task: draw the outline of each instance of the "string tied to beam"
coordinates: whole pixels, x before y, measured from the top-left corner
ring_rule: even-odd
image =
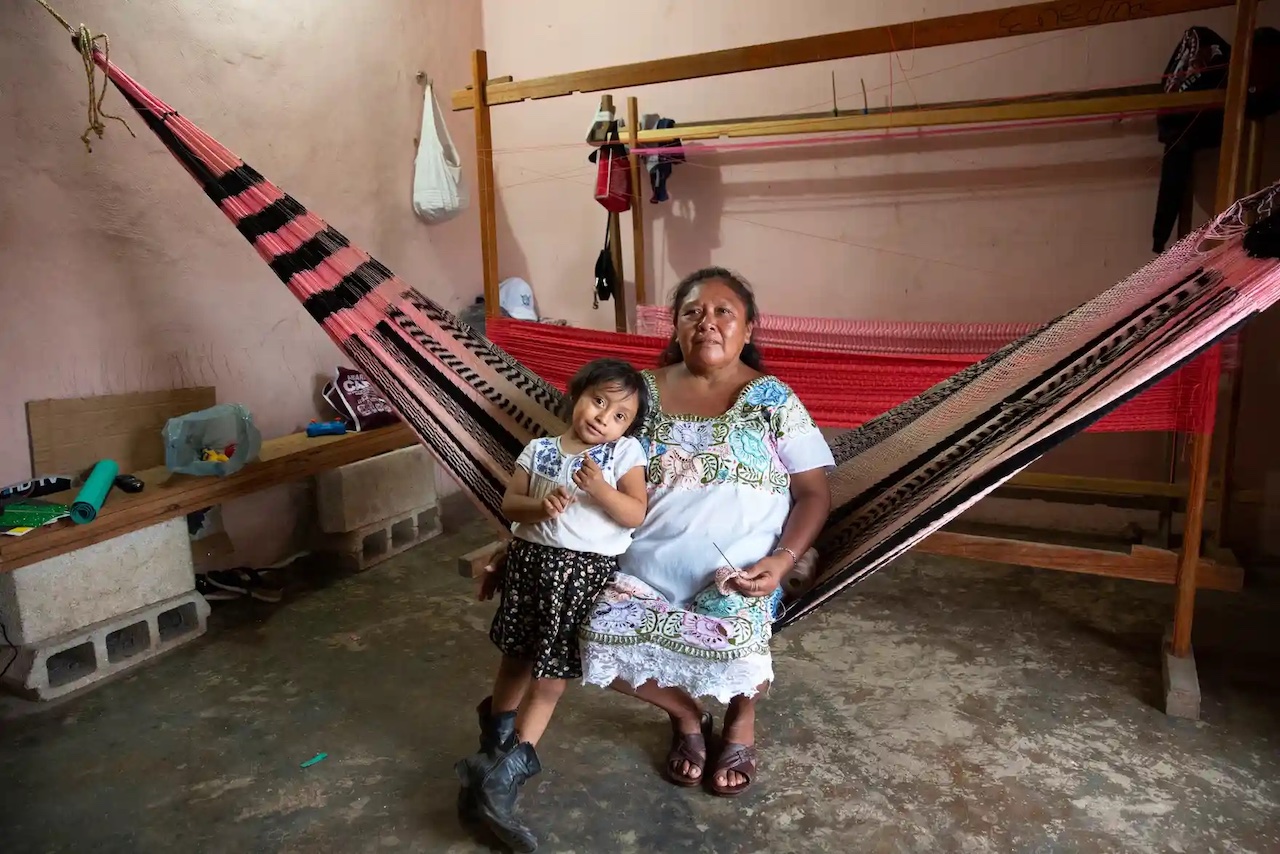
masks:
[[[123,118],[107,112],[102,108],[107,90],[107,82],[105,77],[99,82],[97,65],[94,55],[97,45],[101,42],[104,61],[109,62],[110,45],[108,37],[104,32],[96,35],[83,23],[75,27],[45,0],[35,0],[72,35],[72,42],[80,54],[85,71],[88,90],[87,115],[87,127],[81,137],[88,153],[92,153],[90,134],[96,134],[99,139],[103,139],[106,127],[103,119],[112,119],[122,124],[132,137],[137,138],[128,123]]]

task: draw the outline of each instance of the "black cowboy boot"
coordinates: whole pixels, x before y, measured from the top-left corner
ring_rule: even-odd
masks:
[[[524,854],[536,851],[538,843],[536,835],[516,818],[515,813],[521,785],[542,770],[534,746],[527,742],[518,742],[514,736],[500,751],[501,755],[485,772],[480,782],[477,793],[479,812],[490,829],[505,843],[515,851]]]
[[[509,712],[492,715],[492,696],[481,701],[476,709],[480,731],[479,753],[460,761],[455,767],[462,782],[457,803],[458,812],[461,819],[468,822],[479,822],[482,818],[477,800],[478,787],[484,769],[497,760],[498,748],[509,742],[514,742],[516,712]]]

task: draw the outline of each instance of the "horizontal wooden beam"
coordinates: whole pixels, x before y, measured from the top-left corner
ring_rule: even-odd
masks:
[[[1178,556],[1176,552],[1137,545],[1124,552],[1068,546],[1057,544],[939,531],[926,538],[914,548],[922,553],[1093,575],[1173,585],[1176,581]],[[1243,588],[1243,570],[1240,566],[1200,557],[1197,581],[1199,588],[1238,592]]]
[[[486,80],[486,89],[491,85],[513,82],[513,77],[509,75],[498,77],[491,77]],[[474,84],[466,84],[465,90],[470,91],[474,91]]]
[[[1067,492],[1104,496],[1165,498],[1175,500],[1185,500],[1187,493],[1187,483],[1095,477],[1024,471],[1007,481],[1004,485],[1030,491]]]
[[[1232,0],[1056,0],[908,22],[594,69],[501,84],[485,85],[489,106],[554,97],[805,64],[1042,33],[1233,6]],[[473,109],[475,93],[462,88],[451,93],[453,110]]]
[[[417,438],[403,423],[379,429],[336,436],[310,438],[301,433],[264,441],[259,458],[228,477],[200,477],[172,474],[162,467],[132,473],[146,484],[140,493],[111,492],[95,521],[80,526],[66,521],[16,537],[0,537],[0,574],[200,510],[278,485],[296,481],[344,465],[416,444]],[[45,497],[46,501],[69,504],[75,499],[72,491]]]
[[[992,102],[979,106],[956,106],[949,104],[935,104],[864,113],[856,112],[801,118],[734,121],[643,130],[637,134],[640,146],[678,140],[685,141],[740,137],[755,137],[850,132],[938,126],[955,126],[1093,116],[1117,116],[1163,112],[1185,112],[1222,108],[1225,95],[1219,90],[1182,93],[1084,97],[1060,100],[1039,99]]]
[[[914,548],[920,552],[940,556],[953,557],[1173,585],[1176,577],[1177,553],[1170,551],[1135,545],[1128,552],[1076,547],[1031,541],[940,531],[929,536]],[[1243,588],[1243,570],[1237,564],[1201,558],[1199,584],[1201,588],[1238,592]],[[463,578],[480,578],[484,567],[504,541],[498,539],[459,558],[458,571]]]

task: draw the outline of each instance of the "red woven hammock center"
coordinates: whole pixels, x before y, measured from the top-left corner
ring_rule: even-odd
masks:
[[[823,352],[764,344],[762,348],[768,370],[792,387],[821,427],[854,428],[882,414],[985,357],[989,354],[900,354]],[[502,318],[488,318],[485,335],[534,372],[563,391],[575,371],[589,360],[605,357],[623,358],[641,369],[654,368],[667,341],[663,338],[594,330]],[[1091,425],[1089,432],[1168,431],[1210,433],[1221,361],[1220,348],[1214,347]]]

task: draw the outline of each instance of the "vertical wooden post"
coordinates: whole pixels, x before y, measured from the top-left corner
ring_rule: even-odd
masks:
[[[638,101],[636,97],[627,97],[627,111],[632,191],[631,210],[635,299],[637,306],[646,303],[647,297],[644,222],[644,178],[646,171],[636,150],[639,128],[639,119]]]
[[[1225,210],[1236,200],[1241,168],[1241,145],[1245,128],[1245,104],[1258,0],[1236,0],[1236,21],[1224,109],[1224,127],[1220,153],[1215,201],[1215,215]],[[1184,659],[1191,654],[1191,634],[1196,591],[1196,574],[1200,556],[1204,513],[1211,460],[1213,433],[1211,428],[1209,433],[1191,435],[1191,467],[1187,511],[1177,577],[1177,592],[1171,648],[1173,656]]]
[[[1193,159],[1189,166],[1189,179],[1179,212],[1177,224],[1177,240],[1183,239],[1192,231],[1195,205],[1195,163]],[[1166,482],[1172,485],[1178,482],[1180,453],[1184,443],[1184,436],[1175,430],[1165,434]],[[1173,518],[1176,507],[1176,502],[1171,501],[1159,511],[1158,524],[1158,541],[1163,548],[1172,549]]]
[[[1219,490],[1219,497],[1214,506],[1214,525],[1210,533],[1210,542],[1217,546],[1224,537],[1229,499],[1233,489],[1233,467],[1239,411],[1242,399],[1244,359],[1247,329],[1237,334],[1237,366],[1229,379],[1229,401],[1221,431],[1224,438],[1224,445],[1217,467],[1218,475],[1215,479]],[[1262,177],[1263,135],[1264,123],[1259,120],[1248,120],[1246,129],[1245,158],[1242,189],[1237,195],[1247,195],[1257,192],[1260,188]]]
[[[499,315],[498,251],[496,232],[496,201],[490,109],[487,98],[486,82],[488,78],[487,55],[483,49],[476,49],[472,56],[475,131],[477,156],[476,161],[481,243],[482,270],[486,317],[495,317]]]
[[[610,212],[608,222],[610,237],[610,251],[618,281],[618,290],[614,297],[615,319],[615,329],[619,332],[626,332],[628,327],[626,308],[627,304],[625,292],[625,274],[622,251],[621,237],[620,214]]]

